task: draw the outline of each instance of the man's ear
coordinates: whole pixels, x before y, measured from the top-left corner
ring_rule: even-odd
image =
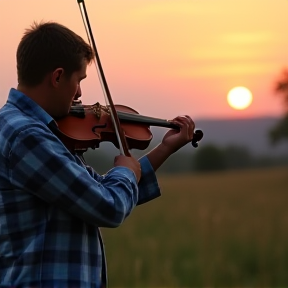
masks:
[[[55,69],[52,73],[52,77],[51,80],[53,86],[56,87],[58,86],[60,82],[63,78],[64,70],[63,68],[59,68]]]

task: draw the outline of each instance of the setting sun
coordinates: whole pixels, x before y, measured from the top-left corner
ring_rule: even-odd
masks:
[[[227,97],[228,104],[233,108],[238,110],[242,110],[247,108],[252,102],[253,98],[251,91],[245,87],[236,87],[232,89],[231,89],[228,94]]]

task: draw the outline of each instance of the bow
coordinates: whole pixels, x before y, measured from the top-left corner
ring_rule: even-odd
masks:
[[[126,156],[131,156],[129,151],[127,142],[122,128],[120,125],[120,121],[117,114],[110,92],[108,86],[104,73],[101,63],[99,55],[93,35],[87,11],[84,0],[77,0],[81,14],[90,45],[94,51],[95,57],[94,61],[97,71],[100,82],[104,96],[106,104],[109,108],[111,116],[112,121],[114,125],[115,131],[118,141],[119,145],[120,153]]]

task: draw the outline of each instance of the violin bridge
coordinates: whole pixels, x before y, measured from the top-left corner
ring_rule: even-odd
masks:
[[[107,113],[109,114],[110,113],[108,108],[107,107],[102,105],[98,102],[92,106],[93,111],[95,115],[99,120],[101,117],[102,110]]]

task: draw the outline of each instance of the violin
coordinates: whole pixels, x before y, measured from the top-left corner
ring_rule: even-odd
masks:
[[[77,0],[89,42],[95,54],[94,62],[96,67],[106,103],[106,107],[97,103],[93,105],[82,105],[81,101],[77,102],[77,100],[73,102],[69,114],[65,117],[56,121],[59,129],[57,133],[60,139],[71,152],[81,153],[89,148],[95,149],[99,147],[100,142],[107,141],[112,142],[120,151],[121,155],[131,156],[129,149],[138,149],[143,150],[147,148],[153,137],[150,126],[160,126],[180,130],[180,127],[171,121],[139,115],[139,113],[132,108],[122,105],[114,105],[103,70],[91,28],[86,7],[84,0]],[[193,137],[192,144],[196,148],[198,145],[198,141],[202,139],[204,133],[200,130],[196,130]]]
[[[101,142],[107,141],[112,143],[119,149],[119,143],[115,132],[115,128],[112,121],[110,111],[108,107],[102,105],[98,102],[92,105],[82,105],[81,101],[75,100],[72,105],[69,114],[65,117],[57,120],[59,130],[58,132],[58,136],[67,148],[72,152],[85,151],[89,148],[93,149],[98,148]],[[171,121],[141,115],[133,109],[124,105],[114,105],[120,122],[121,128],[127,141],[128,149],[136,149],[143,150],[148,147],[153,137],[150,126],[155,126],[175,129],[180,130],[179,126]],[[196,130],[191,143],[193,147],[197,147],[199,142],[203,136],[203,132],[200,130]]]

